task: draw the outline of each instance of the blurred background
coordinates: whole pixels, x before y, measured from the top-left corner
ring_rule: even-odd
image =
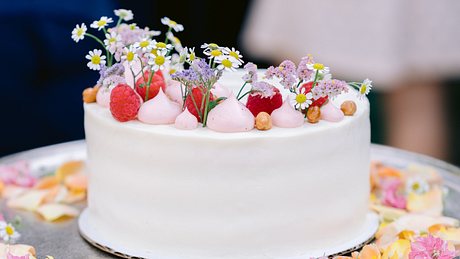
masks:
[[[203,42],[214,42],[223,46],[234,46],[242,52],[245,61],[251,61],[262,67],[279,64],[285,57],[297,62],[305,54],[312,54],[316,60],[330,67],[334,76],[349,81],[361,81],[368,77],[374,81],[374,88],[370,95],[371,107],[372,142],[389,145],[433,156],[460,165],[460,138],[457,133],[460,128],[460,46],[459,41],[460,1],[446,0],[433,5],[431,0],[397,0],[377,1],[356,0],[344,1],[282,0],[238,1],[171,1],[85,0],[49,1],[17,0],[0,2],[0,27],[3,34],[0,43],[2,51],[0,101],[0,156],[41,146],[84,138],[81,92],[84,88],[93,86],[99,77],[98,73],[87,68],[85,58],[87,51],[97,47],[96,42],[86,39],[77,44],[69,37],[74,26],[83,22],[88,25],[101,16],[114,17],[113,10],[118,8],[131,9],[134,13],[134,22],[141,26],[164,31],[159,19],[166,16],[184,25],[185,31],[178,34],[184,46],[200,48]]]

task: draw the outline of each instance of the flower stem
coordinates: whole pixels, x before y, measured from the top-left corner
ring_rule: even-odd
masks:
[[[121,23],[122,19],[120,16],[115,27],[118,27]]]
[[[203,123],[203,127],[206,127],[207,122],[208,110],[209,103],[210,97],[210,88],[207,88],[206,94],[205,97],[206,99],[205,104]]]
[[[93,35],[89,33],[85,33],[85,36],[87,36],[94,39],[95,40],[103,46],[103,47],[106,51],[106,52],[108,63],[109,68],[112,64],[111,65],[111,60],[109,60],[109,59],[111,55],[110,53],[104,44],[100,39]]]
[[[136,82],[136,76],[133,70],[131,65],[129,66],[130,68],[130,70],[133,76],[133,87],[135,90]]]
[[[249,91],[247,92],[237,99],[240,100],[250,93],[252,91]]]
[[[166,34],[164,43],[167,44],[168,44],[169,40],[167,35],[169,34],[167,33],[170,33],[172,29],[172,27],[169,27],[169,28]]]
[[[246,81],[240,89],[236,97],[238,100],[239,96],[246,85],[247,83]]]

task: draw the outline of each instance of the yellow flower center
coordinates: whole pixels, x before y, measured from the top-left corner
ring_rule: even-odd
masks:
[[[172,20],[170,20],[169,23],[170,26],[173,27],[177,25],[177,22],[176,22]]]
[[[189,58],[190,61],[194,61],[195,57],[195,53],[190,53]]]
[[[12,236],[14,233],[14,228],[12,226],[8,225],[9,226],[6,226],[5,230],[8,236]]]
[[[165,57],[160,55],[158,56],[156,56],[155,59],[155,64],[159,66],[163,65],[165,62]]]
[[[324,69],[324,65],[320,63],[315,63],[313,66],[313,68],[317,70],[321,70]]]
[[[104,20],[99,20],[97,23],[98,27],[103,27],[108,23]]]
[[[307,98],[305,94],[299,93],[301,94],[297,94],[295,99],[297,103],[301,104],[305,102],[306,102]]]
[[[412,189],[415,191],[418,191],[420,188],[420,184],[419,183],[415,183],[412,185]]]
[[[136,23],[132,23],[134,24],[130,24],[129,27],[132,31],[133,30],[136,28]]]
[[[234,59],[239,59],[239,57],[238,53],[234,51],[230,51],[229,54],[229,56],[236,58]]]
[[[218,45],[214,43],[210,43],[208,46],[211,50],[215,50],[218,49],[219,46]]]
[[[158,55],[158,49],[152,49],[151,52],[151,54],[156,55],[154,56]]]
[[[84,32],[83,28],[79,28],[78,30],[77,28],[77,34],[76,32],[77,36],[81,37],[79,36],[81,36],[85,33]]]
[[[362,84],[361,88],[360,89],[360,94],[365,94],[367,89],[367,85],[366,84]]]
[[[166,44],[163,42],[157,42],[156,45],[157,48],[166,48]]]
[[[143,42],[142,40],[139,44],[139,45],[141,48],[145,48],[145,47],[149,46],[149,41],[145,40]]]
[[[109,39],[109,43],[115,43],[116,42],[116,38],[113,37]]]
[[[173,68],[172,67],[169,71],[169,74],[173,74],[176,73],[177,70]]]
[[[216,49],[214,50],[212,50],[210,54],[212,55],[210,56],[217,57],[219,56],[223,54],[222,53],[220,50]]]
[[[130,51],[130,52],[127,53],[126,57],[127,61],[133,61],[134,57],[134,53]]]
[[[227,68],[231,68],[232,66],[232,62],[230,60],[226,59],[225,59],[223,60],[222,61],[222,65]]]
[[[91,61],[92,63],[97,65],[100,64],[101,58],[99,55],[95,55],[91,57]]]

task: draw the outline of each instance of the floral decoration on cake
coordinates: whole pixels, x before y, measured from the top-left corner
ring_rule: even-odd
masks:
[[[133,19],[133,14],[130,10],[120,9],[114,11],[116,19],[104,16],[89,25],[94,32],[89,32],[85,23],[77,25],[72,32],[72,39],[76,42],[89,38],[95,40],[102,48],[90,50],[86,56],[89,69],[99,71],[100,77],[95,86],[87,89],[83,93],[83,99],[85,103],[97,102],[98,105],[108,108],[115,119],[121,122],[138,120],[143,123],[157,125],[174,124],[177,129],[190,130],[202,126],[218,132],[245,132],[253,129],[268,130],[273,126],[287,128],[301,127],[306,123],[314,124],[320,121],[339,122],[346,116],[351,116],[357,111],[357,104],[352,100],[347,100],[339,108],[329,101],[355,87],[360,98],[367,95],[372,87],[372,83],[368,78],[362,82],[347,82],[333,78],[328,67],[316,62],[311,55],[304,56],[298,64],[286,59],[278,66],[268,68],[262,76],[256,65],[250,62],[244,65],[245,72],[240,90],[235,94],[219,81],[223,73],[233,73],[244,64],[242,53],[232,47],[224,47],[214,43],[204,43],[199,51],[194,48],[184,47],[176,34],[184,30],[184,26],[166,17],[161,19],[161,23],[167,27],[164,35],[159,31],[139,27],[134,23],[126,23]]]

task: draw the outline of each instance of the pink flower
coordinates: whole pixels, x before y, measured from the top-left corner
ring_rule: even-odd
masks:
[[[7,254],[7,259],[28,259],[30,258],[28,254],[27,255],[19,256],[13,255],[10,253]]]
[[[268,68],[265,74],[265,76],[269,79],[274,78],[272,77],[277,77],[281,79],[280,83],[285,87],[283,88],[289,89],[293,87],[293,86],[297,81],[296,66],[293,62],[289,60],[284,60],[278,67],[274,67],[272,66]]]
[[[312,57],[310,56],[304,56],[299,63],[297,70],[297,75],[299,79],[306,81],[310,80],[314,72],[314,70],[313,69],[309,69],[308,64],[312,64],[315,63]]]
[[[0,180],[7,184],[12,184],[24,187],[32,187],[36,183],[37,179],[31,175],[31,172],[28,163],[24,161],[19,161],[13,164],[5,165],[0,165]]]
[[[395,208],[404,209],[406,208],[406,202],[407,204],[406,198],[402,195],[398,194],[398,190],[399,188],[402,184],[401,180],[397,179],[393,180],[390,180],[384,183],[383,186],[383,199],[382,201],[384,205],[390,206]]]
[[[409,254],[409,259],[451,259],[455,257],[455,252],[448,249],[448,242],[440,238],[435,237],[431,235],[429,235],[425,237],[418,237],[415,241],[411,243],[411,251]]]

